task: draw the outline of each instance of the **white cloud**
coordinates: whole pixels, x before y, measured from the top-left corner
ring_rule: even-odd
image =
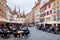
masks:
[[[14,9],[15,5],[17,8],[17,10],[19,6],[22,12],[23,8],[26,12],[26,13],[30,11],[31,11],[31,9],[34,5],[36,0],[7,0],[7,4],[11,7],[10,8]]]

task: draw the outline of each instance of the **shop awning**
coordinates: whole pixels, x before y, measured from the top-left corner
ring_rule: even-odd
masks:
[[[48,21],[50,22],[46,22],[46,24],[56,24],[58,22],[52,21]]]
[[[10,21],[10,23],[24,23],[22,22]]]
[[[4,19],[0,19],[0,22],[5,23],[23,23],[25,22],[21,22],[11,21]]]
[[[36,24],[42,24],[40,22]]]
[[[57,22],[57,24],[60,24],[60,22]]]
[[[0,19],[0,22],[10,22],[8,20],[4,19]]]

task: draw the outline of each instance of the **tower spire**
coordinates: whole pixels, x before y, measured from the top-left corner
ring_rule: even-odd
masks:
[[[25,13],[23,9],[23,15],[24,17],[24,13]]]
[[[16,5],[14,10],[15,10],[16,13]]]
[[[20,12],[20,6],[19,8],[19,14]]]
[[[25,11],[23,9],[23,17],[25,17]]]
[[[21,17],[20,6],[19,8],[19,17]]]
[[[13,14],[17,14],[16,9],[16,5],[13,11]]]

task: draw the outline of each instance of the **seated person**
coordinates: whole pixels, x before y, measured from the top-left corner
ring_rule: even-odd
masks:
[[[30,32],[27,26],[24,26],[20,29],[25,32],[23,34],[22,32],[22,36],[26,35],[27,36]]]
[[[1,34],[3,32],[1,28],[0,31]]]
[[[55,26],[51,26],[49,30],[49,32],[54,32],[55,30]]]
[[[5,24],[3,28],[2,29],[4,33],[5,31],[5,34],[8,30],[7,26]]]
[[[4,32],[2,30],[2,26],[0,24],[0,33]]]

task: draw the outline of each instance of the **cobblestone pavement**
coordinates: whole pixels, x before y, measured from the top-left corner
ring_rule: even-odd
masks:
[[[29,34],[27,38],[26,36],[22,37],[18,38],[18,39],[13,37],[12,35],[10,38],[6,39],[3,40],[59,40],[60,40],[60,35],[58,35],[54,34],[41,31],[36,29],[35,27],[30,27],[32,28],[29,28],[31,32],[30,35]],[[0,40],[2,40],[4,39],[0,38]]]

